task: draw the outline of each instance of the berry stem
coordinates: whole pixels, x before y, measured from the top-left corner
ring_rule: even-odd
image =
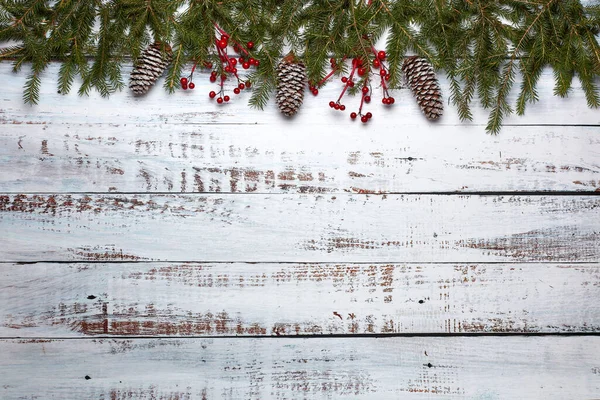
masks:
[[[331,72],[326,75],[317,85],[317,87],[321,87],[336,71],[335,67]]]
[[[352,71],[351,72],[349,76],[348,80],[345,85],[337,101],[338,104],[346,92],[346,91],[350,85],[355,72],[358,67],[358,63],[353,63]]]

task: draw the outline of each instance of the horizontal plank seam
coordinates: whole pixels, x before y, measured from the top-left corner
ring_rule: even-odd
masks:
[[[168,125],[177,126],[191,126],[195,127],[202,126],[261,126],[280,125],[279,122],[268,123],[250,122],[238,122],[234,123],[220,122],[169,122]],[[522,123],[508,123],[502,125],[505,127],[600,127],[600,124],[580,124],[564,123],[556,124]],[[486,124],[473,123],[455,124],[446,124],[439,121],[435,126],[450,127],[486,127]],[[93,122],[91,123],[64,122],[51,122],[52,125],[113,125],[110,123]],[[154,126],[167,125],[166,123],[152,122],[138,122],[134,126]],[[0,122],[0,125],[14,125],[14,122]],[[421,125],[415,124],[408,124],[403,127],[418,127]],[[317,124],[321,126],[337,126],[339,125],[326,123],[324,124]]]
[[[160,264],[169,264],[173,263],[184,264],[242,264],[255,265],[266,264],[307,265],[317,265],[321,264],[326,265],[342,264],[347,265],[388,265],[392,264],[411,265],[525,265],[529,265],[533,264],[538,265],[598,265],[598,261],[507,261],[486,261],[482,262],[476,261],[392,261],[376,261],[372,262],[364,261],[350,261],[346,260],[340,261],[242,261],[220,260],[138,260],[134,261],[128,260],[62,260],[11,261],[7,260],[0,261],[0,265],[15,264],[21,266],[39,264]]]
[[[173,125],[178,126],[239,126],[263,126],[278,125],[278,122],[269,123],[255,122],[169,122],[168,124],[159,122],[136,122],[134,125],[139,127],[150,126]],[[558,127],[581,128],[595,128],[600,127],[600,124],[572,124],[568,123],[554,124],[520,124],[510,123],[502,125],[508,127],[533,127],[546,128]],[[113,125],[113,123],[97,122],[52,122],[45,125],[83,125],[87,126],[92,125]],[[459,127],[463,128],[468,127],[476,128],[488,126],[485,124],[476,124],[467,122],[463,124],[445,124],[439,121],[435,126],[452,127]],[[417,124],[408,124],[403,126],[404,128],[411,127],[417,127],[422,126]],[[16,125],[12,122],[0,122],[0,125]],[[317,124],[321,126],[338,126],[337,124]],[[121,125],[127,126],[126,123]]]
[[[89,191],[81,192],[69,191],[71,192],[0,192],[0,195],[96,195],[114,196],[116,195],[167,196],[210,196],[282,196],[297,195],[308,196],[341,195],[357,197],[371,196],[398,195],[418,196],[422,195],[431,196],[475,196],[488,197],[497,196],[529,196],[533,197],[546,196],[566,196],[589,197],[600,197],[600,192],[596,191],[474,191],[470,192],[466,191],[451,191],[429,192],[420,191],[410,192],[388,192],[364,193],[352,193],[347,191],[318,193],[278,192],[159,192],[93,192]]]
[[[141,335],[137,336],[125,335],[103,335],[80,337],[71,337],[59,336],[55,337],[43,336],[10,336],[4,337],[0,336],[0,341],[5,340],[92,340],[105,339],[138,340],[158,339],[162,340],[203,339],[322,339],[377,338],[381,339],[392,338],[427,338],[464,337],[524,337],[528,336],[533,337],[551,336],[558,337],[568,337],[587,336],[600,337],[600,332],[594,332],[577,331],[573,332],[495,332],[455,333],[405,333],[373,334],[344,334],[310,335],[226,335],[219,336],[217,335],[163,336],[155,336]]]

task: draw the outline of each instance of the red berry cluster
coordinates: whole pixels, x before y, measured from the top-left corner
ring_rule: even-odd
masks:
[[[226,94],[224,86],[225,81],[231,76],[235,77],[237,84],[233,91],[235,95],[240,94],[242,90],[251,88],[251,81],[241,79],[239,75],[237,66],[241,66],[244,69],[248,69],[252,66],[259,67],[260,61],[251,56],[250,51],[254,48],[254,44],[251,40],[244,46],[230,38],[229,34],[215,24],[215,27],[218,33],[215,39],[215,47],[218,58],[220,61],[218,68],[212,70],[209,79],[213,83],[219,80],[219,91],[209,91],[209,98],[215,99],[218,104],[230,101],[230,96]],[[197,64],[192,67],[191,75],[187,78],[181,77],[181,85],[184,90],[195,88],[192,78]],[[239,57],[229,55],[227,51],[231,39],[234,51],[238,53]],[[206,61],[205,66],[209,69],[213,68],[212,63]]]
[[[353,121],[359,117],[363,123],[367,123],[372,117],[372,113],[368,112],[364,114],[362,112],[364,104],[371,102],[371,76],[374,74],[372,70],[379,69],[379,74],[383,96],[382,103],[386,105],[390,105],[394,103],[395,99],[389,95],[389,88],[386,83],[390,78],[389,70],[385,65],[385,60],[387,56],[385,51],[376,51],[374,47],[370,47],[374,56],[371,62],[362,58],[352,58],[352,70],[349,75],[340,78],[344,86],[337,100],[328,102],[331,109],[345,111],[346,107],[341,101],[347,90],[354,87],[356,83],[362,83],[361,93],[361,100],[358,112],[351,112],[350,117]],[[316,84],[309,84],[309,88],[314,96],[318,95],[318,89],[330,78],[334,75],[339,68],[334,58],[330,59],[331,72]],[[344,62],[347,59],[344,57],[340,62]]]
[[[387,56],[385,51],[378,51],[371,45],[371,50],[375,57],[372,64],[374,69],[380,69],[379,73],[381,81],[381,86],[383,94],[382,103],[386,105],[394,104],[395,100],[389,93],[389,89],[386,83],[390,79],[390,75],[389,70],[386,66],[384,62]]]

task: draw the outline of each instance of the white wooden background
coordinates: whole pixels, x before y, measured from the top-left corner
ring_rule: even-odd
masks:
[[[526,117],[509,117],[500,136],[485,135],[486,112],[475,105],[473,123],[461,123],[451,106],[438,124],[427,123],[407,90],[396,91],[396,104],[388,109],[374,102],[367,107],[375,117],[365,126],[326,106],[340,88],[332,83],[315,98],[308,94],[300,115],[289,121],[280,116],[272,103],[264,113],[247,108],[244,94],[223,107],[208,101],[208,75],[197,76],[197,89],[168,96],[158,87],[142,99],[124,92],[107,99],[56,94],[57,64],[46,72],[39,106],[24,106],[20,98],[25,74],[13,75],[8,64],[0,64],[3,89],[0,95],[0,399],[8,399],[399,399],[600,399],[600,111],[587,109],[582,93],[575,89],[569,99],[554,98],[552,72],[546,71],[540,81],[540,102],[528,109]],[[357,107],[358,98],[346,102],[350,109]]]

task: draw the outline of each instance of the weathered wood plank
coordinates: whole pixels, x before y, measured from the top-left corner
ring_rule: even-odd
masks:
[[[114,260],[214,261],[377,262],[446,262],[539,261],[551,262],[598,261],[600,257],[598,221],[600,196],[356,195],[233,195],[121,195],[101,194],[79,195],[4,195],[0,196],[0,225],[5,234],[0,251],[0,260],[9,261]]]
[[[195,82],[197,86],[194,91],[181,91],[169,96],[162,88],[163,80],[159,81],[150,94],[142,98],[136,98],[126,91],[103,100],[98,93],[92,93],[89,99],[81,99],[74,91],[66,96],[57,93],[58,62],[50,65],[43,77],[40,104],[34,107],[22,104],[22,92],[27,73],[26,69],[17,75],[11,73],[11,63],[0,63],[0,76],[4,77],[2,94],[0,92],[0,123],[96,123],[103,122],[137,124],[141,123],[198,124],[278,124],[278,130],[282,131],[295,124],[306,126],[329,124],[333,130],[354,129],[369,135],[379,129],[386,129],[391,133],[401,129],[407,124],[437,126],[440,131],[444,125],[466,125],[459,120],[455,107],[447,106],[443,119],[434,125],[430,125],[422,115],[408,89],[393,92],[397,102],[389,109],[379,103],[380,93],[375,94],[373,103],[366,108],[374,113],[374,118],[367,126],[351,121],[348,112],[358,108],[360,99],[356,97],[346,100],[348,111],[344,113],[330,109],[327,102],[337,97],[342,88],[340,83],[333,82],[322,89],[318,97],[308,96],[300,114],[291,120],[283,118],[277,111],[272,100],[264,113],[247,107],[248,94],[234,97],[231,103],[220,106],[208,99],[208,92],[216,87],[208,81],[208,71],[197,71]],[[551,70],[546,69],[539,80],[539,102],[528,107],[525,117],[511,116],[504,120],[507,125],[519,124],[600,125],[600,113],[587,107],[585,98],[578,81],[574,80],[574,88],[569,99],[560,99],[553,95],[554,80]],[[478,126],[477,131],[482,135],[489,113],[475,103],[473,107],[474,125]],[[443,93],[449,94],[447,78],[440,76]],[[519,86],[517,81],[509,102],[515,103]],[[124,75],[128,76],[131,66],[123,66]]]
[[[596,127],[506,127],[501,135],[496,137],[474,134],[474,128],[450,127],[440,130],[430,126],[406,126],[400,131],[375,130],[368,134],[354,130],[333,130],[328,125],[306,132],[305,126],[295,123],[284,130],[253,126],[238,128],[220,125],[211,126],[107,124],[4,125],[0,133],[0,192],[188,192],[329,193],[352,192],[356,193],[472,191],[600,191],[600,136]]]
[[[5,400],[29,398],[94,399],[118,400],[125,399],[296,399],[319,398],[366,399],[414,399],[433,398],[456,399],[597,399],[600,392],[600,337],[515,337],[479,338],[407,338],[289,339],[273,338],[265,339],[109,340],[0,340],[0,397]]]
[[[600,264],[551,265],[545,264],[466,264],[458,265],[420,264],[386,265],[352,264],[292,264],[98,263],[42,264],[29,265],[0,264],[0,337],[76,337],[88,335],[165,336],[377,334],[398,333],[497,333],[600,332],[600,303],[589,299],[600,299]]]

